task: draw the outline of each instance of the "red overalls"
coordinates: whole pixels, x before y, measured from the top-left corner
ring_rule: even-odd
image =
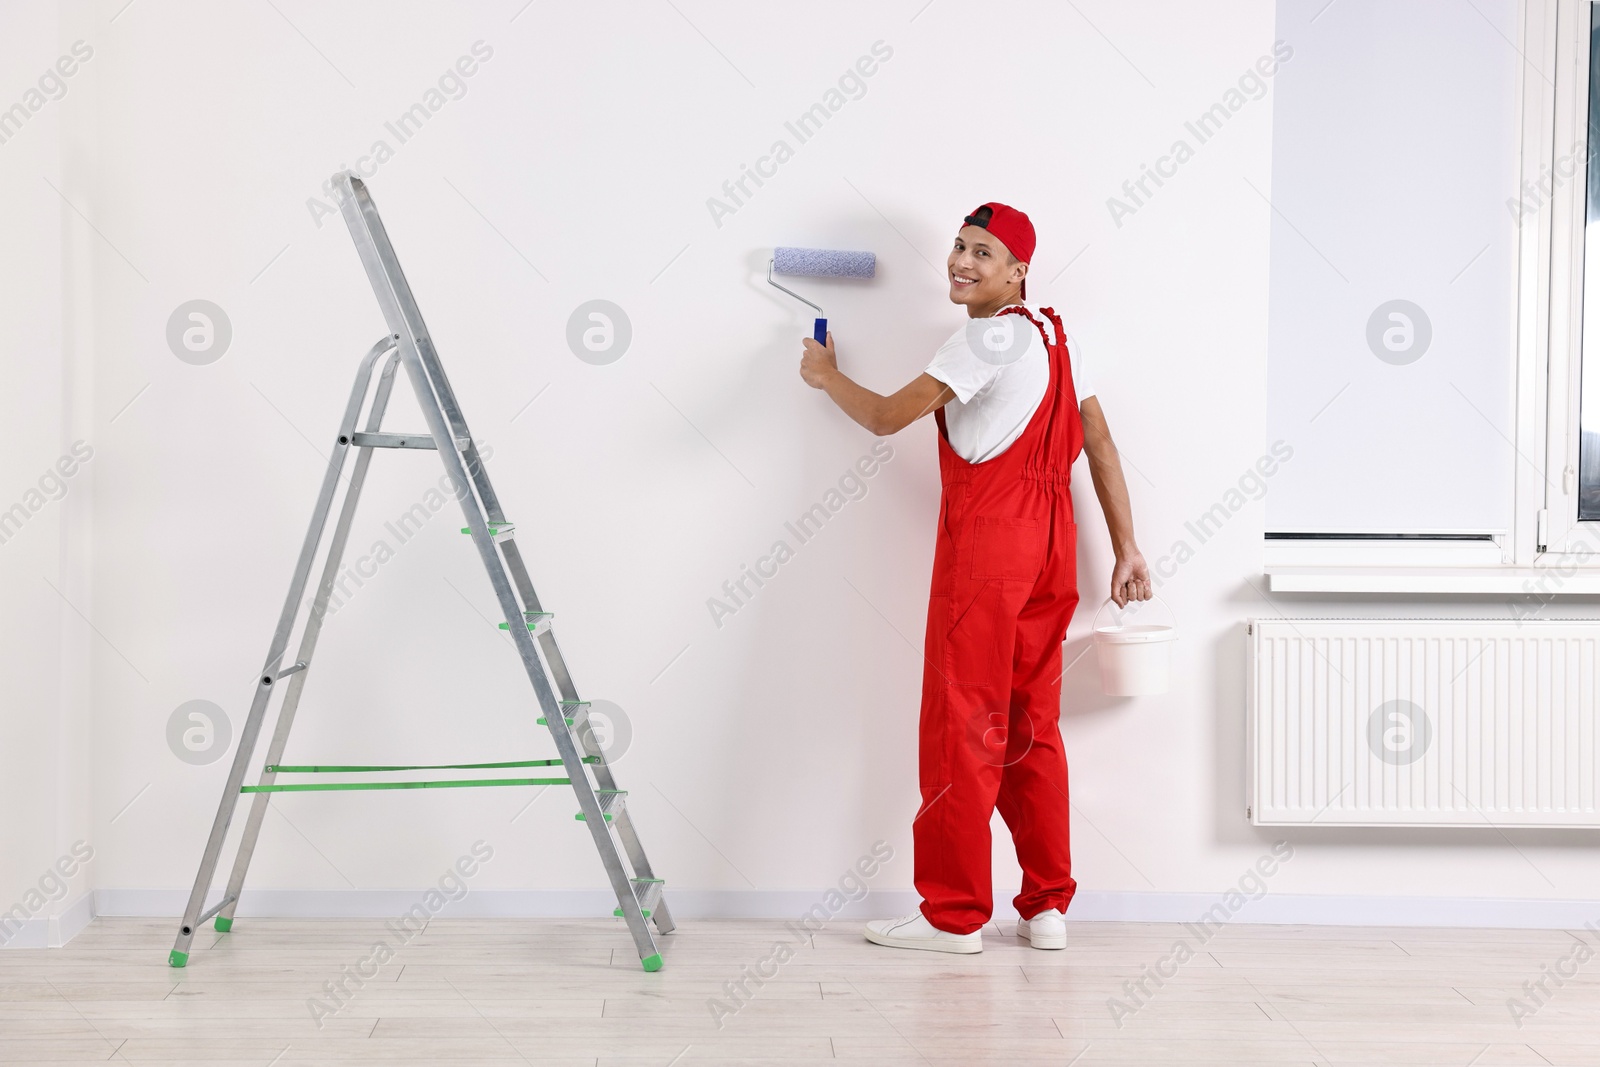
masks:
[[[1065,911],[1076,889],[1070,864],[1068,774],[1059,728],[1063,639],[1076,604],[1076,530],[1069,486],[1071,466],[1083,448],[1083,431],[1061,319],[1050,308],[1041,309],[1056,334],[1023,308],[1011,306],[1000,313],[1022,314],[1039,329],[1049,351],[1050,385],[1022,435],[1001,454],[980,464],[967,463],[949,446],[943,409],[937,412],[942,493],[927,626],[919,741],[921,808],[913,824],[915,885],[923,899],[921,911],[931,924],[950,933],[978,930],[992,914],[990,819],[996,805],[1012,834],[1024,881],[1014,904],[1024,919],[1054,907]]]

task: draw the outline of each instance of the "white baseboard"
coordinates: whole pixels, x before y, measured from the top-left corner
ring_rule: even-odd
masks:
[[[1269,894],[1246,904],[1230,921],[1235,923],[1351,926],[1580,929],[1588,922],[1600,923],[1600,901],[1566,900]],[[426,890],[245,890],[238,916],[296,918],[391,918],[420,903]],[[451,918],[589,918],[609,915],[616,902],[607,890],[473,890],[438,913]],[[669,890],[667,895],[676,919],[794,919],[824,900],[828,890]],[[1170,923],[1195,921],[1221,901],[1216,894],[1080,890],[1069,911],[1070,920]],[[94,913],[103,916],[179,917],[187,901],[186,889],[100,889],[94,893]],[[834,919],[862,920],[909,913],[919,900],[912,890],[885,890],[845,904]],[[995,919],[1017,918],[1008,901],[996,903]],[[221,899],[219,890],[207,904]]]
[[[19,924],[13,921],[0,926],[0,948],[53,948],[65,946],[95,918],[95,895],[90,892],[86,892],[53,916],[40,915],[26,919]]]

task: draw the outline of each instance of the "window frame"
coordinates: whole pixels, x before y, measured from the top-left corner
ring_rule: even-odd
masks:
[[[1556,38],[1549,144],[1539,159],[1542,170],[1530,176],[1525,165],[1524,176],[1536,182],[1542,174],[1554,174],[1564,183],[1555,187],[1550,203],[1548,312],[1550,324],[1546,381],[1546,470],[1552,473],[1545,488],[1547,518],[1543,557],[1546,562],[1579,565],[1594,564],[1594,546],[1600,545],[1600,522],[1577,520],[1583,333],[1584,267],[1589,155],[1599,147],[1587,145],[1592,0],[1561,0]],[[1580,143],[1584,145],[1571,178],[1563,178],[1557,167]],[[1596,360],[1600,365],[1600,336],[1596,337]]]

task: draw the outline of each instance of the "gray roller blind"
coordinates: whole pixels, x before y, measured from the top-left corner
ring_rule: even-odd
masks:
[[[1509,529],[1513,487],[1514,250],[1518,224],[1518,173],[1520,64],[1516,0],[1279,0],[1277,35],[1295,50],[1275,79],[1268,359],[1268,442],[1282,438],[1295,452],[1273,481],[1267,507],[1267,531],[1287,533],[1487,533]]]

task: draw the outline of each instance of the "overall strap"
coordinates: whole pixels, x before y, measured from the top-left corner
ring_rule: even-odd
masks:
[[[1060,317],[1052,307],[1043,307],[1040,312],[1051,321],[1056,331],[1060,375],[1054,390],[1058,395],[1058,403],[1061,396],[1066,398],[1064,417],[1068,446],[1064,456],[1069,469],[1082,449],[1084,438],[1076,383],[1072,376],[1070,353],[1064,326]]]
[[[1040,312],[1054,328],[1055,338],[1051,339],[1048,328],[1024,306],[1014,304],[998,313],[1022,315],[1037,328],[1046,345],[1051,378],[1041,405],[1044,422],[1041,447],[1027,462],[1034,476],[1043,480],[1065,482],[1070,479],[1070,469],[1081,447],[1082,427],[1071,424],[1080,417],[1076,408],[1075,385],[1071,379],[1070,360],[1064,326],[1053,308],[1041,308]],[[1061,435],[1065,435],[1064,450]]]

